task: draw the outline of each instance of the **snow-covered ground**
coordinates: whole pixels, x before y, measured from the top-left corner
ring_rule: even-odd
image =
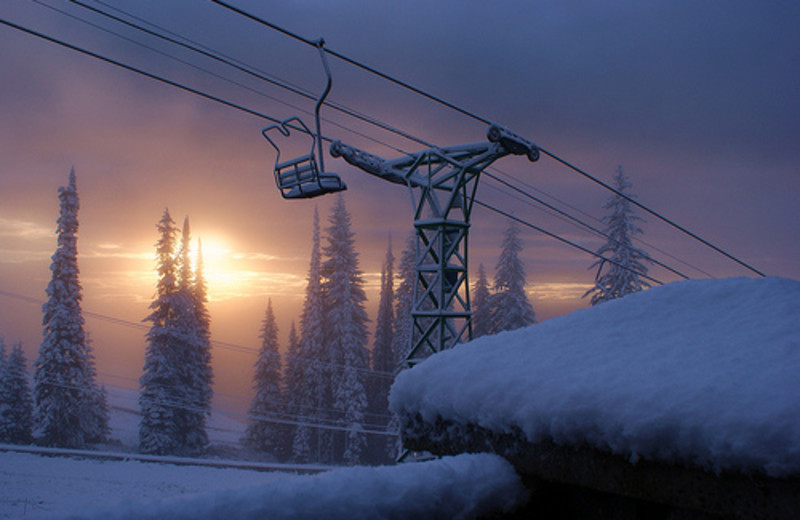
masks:
[[[99,460],[93,457],[104,452],[83,453],[76,451],[73,457],[51,456],[58,451],[32,447],[26,449],[40,453],[20,453],[0,447],[0,518],[138,519],[301,518],[423,518],[472,518],[480,514],[509,509],[525,500],[526,493],[511,465],[500,457],[485,455],[466,455],[430,462],[378,468],[341,468],[313,475],[188,465],[189,459],[160,458],[172,463],[160,463],[132,460]],[[136,412],[135,392],[116,389],[110,393],[112,438],[121,443],[101,448],[134,456],[139,418]],[[228,453],[242,435],[244,427],[236,418],[214,413],[208,425],[213,451]],[[314,470],[319,468],[308,466],[296,471]],[[224,460],[213,459],[212,464],[225,464]]]
[[[496,512],[507,511],[524,502],[528,493],[509,463],[496,455],[462,455],[429,462],[372,468],[360,467],[337,469],[311,476],[135,462],[79,460],[6,452],[0,454],[0,518],[98,519],[238,519],[371,519],[414,518],[421,519],[458,518],[465,519]]]
[[[264,483],[287,477],[287,473],[269,473],[254,471],[160,464],[131,461],[108,461],[47,456],[10,452],[0,452],[0,518],[17,518],[47,513],[62,514],[71,511],[80,511],[121,501],[145,502],[222,489],[230,489]]]
[[[640,457],[693,464],[711,470],[738,470],[764,472],[773,476],[800,475],[800,282],[781,278],[696,280],[669,284],[519,330],[485,338],[436,355],[399,375],[390,397],[392,410],[434,422],[437,416],[460,423],[472,423],[500,433],[519,428],[531,442],[549,439],[561,444],[588,444],[636,459]]]
[[[521,430],[531,441],[552,439],[560,443],[588,443],[631,457],[684,462],[715,470],[754,470],[777,476],[800,474],[800,282],[785,279],[680,281],[524,329],[481,339],[436,355],[402,374],[392,389],[391,404],[397,412],[477,424],[495,431]],[[510,464],[496,455],[462,455],[424,463],[375,468],[345,468],[309,475],[140,462],[64,458],[0,451],[0,517],[100,518],[471,518],[483,513],[510,509],[524,500],[526,492]],[[137,415],[112,399],[114,436],[128,449],[135,443]],[[231,418],[212,418],[211,441],[235,443],[244,427]]]

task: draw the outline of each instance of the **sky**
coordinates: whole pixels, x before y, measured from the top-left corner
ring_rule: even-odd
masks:
[[[608,184],[620,164],[630,178],[638,201],[768,275],[800,279],[800,99],[800,6],[790,1],[754,2],[515,1],[368,2],[363,0],[274,2],[231,0],[233,5],[309,39],[324,38],[328,48],[507,127]],[[271,298],[284,344],[291,322],[299,317],[310,249],[314,207],[326,227],[332,197],[285,202],[272,182],[274,151],[259,133],[269,121],[208,100],[0,24],[0,332],[8,344],[21,340],[31,361],[41,340],[41,303],[50,274],[49,263],[56,246],[57,192],[74,166],[80,198],[79,258],[87,323],[103,383],[134,387],[144,361],[143,319],[154,294],[156,224],[166,207],[179,224],[188,216],[193,236],[202,240],[210,291],[214,352],[218,400],[238,407],[249,388],[260,323]],[[299,115],[311,126],[313,102],[104,18],[67,0],[11,0],[0,5],[1,18],[278,119]],[[316,95],[325,83],[317,50],[205,0],[85,0],[86,5],[185,37]],[[328,99],[438,146],[484,141],[486,125],[331,57],[333,88]],[[369,301],[368,310],[374,321],[381,265],[390,235],[397,258],[413,226],[410,199],[405,187],[390,184],[327,156],[325,165],[343,178]],[[581,296],[592,283],[591,256],[524,227],[523,253],[530,295],[540,321],[589,305]],[[536,163],[510,156],[497,162],[491,172],[599,228],[609,192],[546,156]],[[659,260],[693,278],[757,275],[641,211],[644,242],[637,244]],[[594,251],[603,243],[600,239],[483,177],[477,198]],[[388,159],[423,146],[324,107],[323,133]],[[476,207],[470,231],[470,266],[473,276],[481,262],[492,276],[506,219]],[[303,135],[285,142],[285,155],[305,153]],[[654,265],[649,273],[664,283],[679,277]]]

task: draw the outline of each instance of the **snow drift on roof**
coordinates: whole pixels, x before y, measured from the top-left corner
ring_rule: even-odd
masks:
[[[390,393],[391,408],[399,414],[420,415],[428,423],[438,418],[477,425],[499,433],[519,427],[530,442],[551,439],[560,444],[588,444],[625,456],[691,464],[714,470],[762,471],[773,476],[800,475],[800,282],[781,278],[736,279],[692,280],[655,288],[522,329],[476,340],[436,355],[400,374]]]

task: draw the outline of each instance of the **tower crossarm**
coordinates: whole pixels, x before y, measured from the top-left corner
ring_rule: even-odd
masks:
[[[449,182],[460,172],[469,172],[478,173],[493,162],[511,152],[499,142],[482,142],[443,147],[435,147],[394,159],[388,160],[335,140],[331,145],[330,152],[333,157],[340,157],[350,164],[366,172],[397,184],[402,184],[412,188],[453,189]]]
[[[410,366],[433,353],[449,348],[471,336],[471,314],[469,296],[467,244],[471,213],[480,173],[498,159],[510,154],[525,155],[532,161],[539,159],[539,148],[534,144],[500,125],[490,125],[486,141],[443,147],[434,147],[394,159],[388,160],[338,141],[331,143],[330,153],[368,173],[393,183],[407,186],[412,195],[416,244],[414,298],[412,306],[413,332],[406,360]]]

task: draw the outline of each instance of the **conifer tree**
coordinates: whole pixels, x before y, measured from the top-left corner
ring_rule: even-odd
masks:
[[[416,265],[416,236],[413,231],[408,237],[400,258],[398,269],[398,286],[395,292],[395,316],[393,340],[393,350],[395,354],[395,372],[405,368],[405,361],[411,345],[413,334],[413,321],[412,312],[414,297],[414,289],[417,282]]]
[[[0,339],[0,347],[3,355],[0,361],[0,442],[16,444],[29,444],[32,440],[33,410],[33,400],[28,380],[27,363],[20,342],[14,345],[9,356],[5,359],[5,348]]]
[[[303,364],[303,376],[297,399],[298,410],[303,419],[295,430],[293,442],[293,459],[297,462],[328,462],[330,457],[330,432],[319,427],[328,420],[328,411],[332,406],[329,366],[324,355],[325,333],[323,329],[323,312],[320,233],[318,212],[315,206],[312,234],[312,248],[302,313],[300,320],[300,330],[299,357]],[[311,428],[309,424],[317,426]]]
[[[150,305],[151,313],[145,320],[153,323],[146,336],[148,344],[145,353],[144,373],[140,378],[141,392],[139,398],[141,417],[139,432],[139,448],[143,453],[156,454],[182,454],[180,411],[186,406],[187,394],[181,375],[186,334],[180,327],[190,305],[178,287],[178,267],[175,256],[176,235],[178,231],[166,208],[157,226],[160,236],[156,245],[158,280],[155,300]]]
[[[91,346],[92,342],[88,332],[86,336],[87,351],[86,370],[85,378],[87,382],[86,406],[86,410],[83,416],[85,423],[86,441],[90,443],[97,443],[104,442],[107,438],[111,430],[109,422],[110,418],[106,393],[105,388],[98,385],[95,360]]]
[[[323,250],[326,259],[322,265],[326,339],[326,358],[334,369],[331,380],[333,401],[337,422],[347,428],[344,438],[336,443],[335,457],[350,465],[357,464],[360,460],[366,439],[363,429],[367,404],[363,374],[368,370],[367,329],[368,318],[364,307],[366,298],[363,288],[363,278],[358,263],[358,255],[355,249],[354,234],[351,230],[351,221],[342,195],[338,195],[329,218],[330,225],[326,230],[327,243]]]
[[[258,352],[253,379],[255,394],[248,412],[248,424],[246,432],[246,441],[253,448],[259,451],[270,452],[283,459],[281,451],[281,439],[283,435],[283,425],[275,422],[274,418],[281,414],[283,406],[281,391],[281,364],[278,341],[278,330],[270,298],[261,329],[261,346]]]
[[[490,333],[494,334],[502,331],[511,330],[527,326],[535,323],[535,312],[525,292],[526,283],[524,266],[519,257],[522,247],[517,224],[513,220],[504,233],[501,252],[496,267],[494,282],[494,293],[491,298],[491,326]]]
[[[390,414],[388,407],[388,397],[396,365],[396,357],[393,344],[394,326],[394,257],[392,253],[390,236],[385,259],[381,271],[381,286],[372,355],[372,371],[370,384],[368,388],[369,406],[373,418],[370,422],[383,428],[387,427]],[[383,461],[388,453],[384,436],[377,436],[373,435],[370,444],[380,446],[375,456],[377,462]]]
[[[478,271],[478,275],[473,288],[472,311],[472,338],[474,339],[488,334],[490,330],[492,321],[491,312],[491,294],[489,290],[489,284],[483,263],[480,263]]]
[[[46,291],[49,300],[43,305],[43,320],[44,336],[34,368],[34,434],[39,442],[47,446],[80,447],[86,444],[94,433],[87,430],[87,414],[92,408],[96,387],[90,376],[92,355],[86,338],[81,308],[82,290],[78,277],[77,244],[79,198],[77,192],[75,171],[71,169],[68,186],[59,188],[60,214],[57,224],[58,246],[52,258],[51,269],[52,277]]]
[[[181,375],[186,392],[186,402],[179,412],[179,422],[181,426],[181,443],[185,452],[189,454],[201,453],[209,443],[206,429],[206,419],[210,412],[210,403],[212,395],[211,385],[213,376],[211,368],[210,319],[206,306],[207,298],[207,288],[203,272],[202,250],[198,251],[198,259],[196,269],[192,270],[191,259],[191,237],[189,221],[187,216],[184,221],[178,258],[178,289],[183,301],[188,303],[188,307],[182,311],[181,326],[186,335],[184,347],[184,362]]]
[[[385,414],[388,409],[387,401],[391,380],[384,375],[394,373],[396,361],[393,345],[394,325],[395,318],[393,305],[394,301],[394,257],[392,253],[390,239],[381,273],[381,286],[372,355],[372,369],[380,375],[374,378],[374,384],[371,393],[376,397],[376,406],[375,413]]]
[[[282,393],[284,405],[283,412],[285,416],[295,422],[302,420],[303,411],[300,407],[302,386],[304,375],[304,361],[300,356],[300,339],[294,321],[290,325],[284,373],[282,379]],[[284,436],[281,440],[282,444],[282,452],[288,457],[294,458],[295,449],[294,442],[298,427],[297,425],[289,425],[284,431]],[[307,454],[309,450],[308,438],[299,437],[298,441],[307,445],[304,447],[298,446],[296,451]],[[304,431],[309,432],[308,427]]]
[[[200,408],[206,410],[205,415],[208,415],[213,394],[212,386],[213,380],[213,372],[211,362],[211,318],[207,307],[208,297],[208,286],[205,276],[202,243],[198,240],[197,264],[195,268],[192,290],[193,307],[197,326],[198,345],[197,345],[199,365]]]
[[[604,219],[607,225],[605,233],[610,239],[597,250],[598,255],[609,258],[611,262],[600,258],[589,269],[597,268],[594,287],[585,293],[584,297],[591,295],[591,304],[594,305],[640,291],[651,285],[641,278],[647,275],[648,269],[645,263],[650,261],[649,255],[644,251],[635,247],[632,242],[635,235],[642,233],[642,229],[636,224],[641,218],[633,214],[633,209],[629,200],[614,193],[603,207],[611,212]],[[617,191],[631,197],[628,191],[632,185],[628,180],[621,166],[619,166],[614,180]]]
[[[417,282],[416,263],[416,235],[413,231],[407,238],[404,249],[401,253],[398,269],[398,285],[394,295],[394,305],[395,315],[393,337],[394,366],[392,371],[395,376],[407,366],[406,360],[414,335],[414,330],[412,313],[415,286]],[[399,434],[400,426],[399,418],[393,413],[387,426],[387,431],[395,434],[387,437],[386,446],[386,455],[392,461],[401,453],[402,445]]]

